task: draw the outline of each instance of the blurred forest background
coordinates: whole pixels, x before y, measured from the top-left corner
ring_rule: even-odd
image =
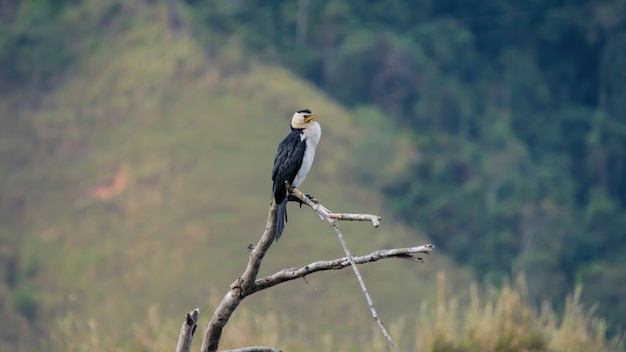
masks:
[[[68,321],[101,317],[137,304],[127,297],[146,298],[167,313],[175,331],[183,313],[222,291],[242,269],[246,256],[239,252],[261,232],[269,194],[269,172],[276,144],[286,132],[291,110],[307,107],[319,113],[324,135],[313,172],[304,187],[332,209],[383,213],[386,229],[375,233],[352,226],[376,248],[433,242],[438,250],[413,278],[432,282],[408,284],[421,287],[388,304],[389,315],[400,317],[417,293],[427,300],[437,297],[434,272],[445,271],[449,285],[459,288],[476,279],[482,286],[508,287],[511,278],[525,273],[524,298],[532,308],[547,304],[558,312],[568,311],[565,296],[581,285],[580,306],[606,320],[606,338],[619,333],[626,322],[626,0],[501,1],[497,0],[344,1],[62,0],[0,0],[0,306],[1,338],[9,347],[68,330]],[[301,213],[289,223],[285,240],[276,244],[288,253],[314,247],[312,260],[340,256],[333,238],[318,239],[326,229]],[[395,285],[382,279],[393,270],[399,283],[413,266],[402,263],[370,271],[383,300]],[[251,316],[273,313],[278,302],[300,306],[293,286],[277,292],[277,301],[261,297]],[[336,302],[339,314],[368,319],[357,290]],[[309,263],[269,258],[270,269]],[[196,283],[226,264],[233,266],[209,283]],[[221,263],[188,270],[194,257]],[[299,223],[316,224],[306,236],[295,231]],[[181,295],[176,286],[200,285]],[[203,256],[202,247],[218,248],[212,256]],[[338,281],[327,292],[345,292]],[[307,317],[328,326],[322,315]],[[60,342],[49,338],[50,349]],[[87,323],[85,330],[100,331]]]

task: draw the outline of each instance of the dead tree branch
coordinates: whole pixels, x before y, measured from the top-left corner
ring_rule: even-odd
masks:
[[[362,256],[352,257],[334,220],[363,221],[369,221],[377,228],[381,217],[368,214],[333,213],[317,202],[312,201],[298,190],[291,187],[290,199],[294,198],[314,209],[322,219],[328,221],[335,230],[342,243],[346,252],[346,257],[328,261],[317,261],[298,269],[284,269],[272,275],[256,280],[262,260],[273,243],[277,217],[278,206],[273,202],[271,203],[265,230],[258,243],[249,247],[249,259],[247,267],[241,276],[231,284],[229,289],[215,310],[204,332],[201,352],[212,352],[217,351],[223,329],[238,306],[246,297],[252,294],[284,282],[304,277],[315,272],[327,270],[339,270],[351,265],[357,274],[375,319],[396,351],[397,350],[377,316],[372,303],[355,264],[362,264],[388,258],[403,258],[419,262],[423,259],[415,255],[420,253],[429,254],[433,249],[433,245],[426,245],[408,248],[404,248],[381,250]],[[197,324],[199,310],[197,309],[188,314],[180,333],[177,352],[188,351],[195,328],[190,326]],[[253,346],[228,351],[233,352],[272,352],[281,350],[273,347]]]
[[[332,219],[337,220],[360,221],[371,221],[373,226],[376,228],[378,228],[380,224],[380,217],[375,215],[365,214],[360,214],[338,213],[329,213],[328,216]]]
[[[201,352],[212,352],[217,351],[223,328],[226,324],[234,311],[245,297],[248,295],[254,285],[263,258],[274,241],[274,236],[278,207],[273,200],[271,204],[265,230],[258,244],[249,250],[249,259],[248,264],[243,274],[234,282],[230,286],[230,288],[216,309],[204,333]]]
[[[360,285],[374,319],[379,326],[383,334],[395,352],[400,351],[384,326],[378,315],[368,290],[363,279],[344,238],[335,221],[329,215],[333,213],[318,202],[313,202],[312,200],[297,189],[293,187],[289,187],[290,192],[298,199],[311,207],[322,218],[327,221],[334,230],[337,236],[340,241]],[[372,221],[375,227],[378,225]],[[366,217],[360,217],[363,219]]]
[[[331,270],[340,270],[351,265],[348,257],[345,257],[327,261],[316,261],[300,268],[284,269],[272,275],[256,280],[253,293],[257,292],[285,282],[305,277],[315,272]],[[420,246],[405,248],[378,250],[367,255],[353,257],[355,264],[362,264],[375,262],[381,259],[396,258],[400,258],[407,259],[422,263],[423,259],[414,255],[421,253],[424,254],[430,254],[435,247],[430,244]]]
[[[191,347],[192,340],[197,327],[197,323],[199,318],[199,307],[188,313],[187,314],[184,322],[183,322],[179,336],[178,343],[176,348],[176,352],[189,352]]]
[[[324,219],[324,215],[319,212],[325,213],[329,218],[337,220],[354,221],[370,221],[375,228],[379,228],[381,217],[377,215],[367,214],[338,213],[334,213],[325,207],[316,200],[312,200],[296,188],[290,187],[290,194],[288,198],[289,201],[293,201],[310,206],[313,210],[317,212],[320,218]],[[306,198],[306,201],[303,199]]]

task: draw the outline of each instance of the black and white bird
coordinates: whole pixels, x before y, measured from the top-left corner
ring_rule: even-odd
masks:
[[[275,158],[272,172],[273,188],[273,195],[278,208],[275,237],[276,241],[280,238],[287,220],[286,206],[287,204],[287,192],[285,181],[297,188],[305,178],[311,167],[315,156],[315,150],[321,136],[321,127],[316,121],[312,121],[317,117],[308,109],[296,111],[291,120],[291,133],[285,137],[279,145]]]

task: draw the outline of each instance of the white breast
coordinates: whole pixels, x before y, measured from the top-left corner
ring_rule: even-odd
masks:
[[[301,167],[294,180],[293,185],[294,187],[298,187],[304,180],[312,165],[314,159],[316,147],[320,139],[321,135],[321,129],[320,125],[316,122],[312,120],[307,128],[303,130],[301,137],[305,142],[307,146]]]

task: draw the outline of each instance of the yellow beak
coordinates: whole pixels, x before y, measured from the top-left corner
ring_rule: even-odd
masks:
[[[307,123],[316,118],[318,117],[315,115],[311,115],[309,116],[308,116],[304,118],[304,122]]]

